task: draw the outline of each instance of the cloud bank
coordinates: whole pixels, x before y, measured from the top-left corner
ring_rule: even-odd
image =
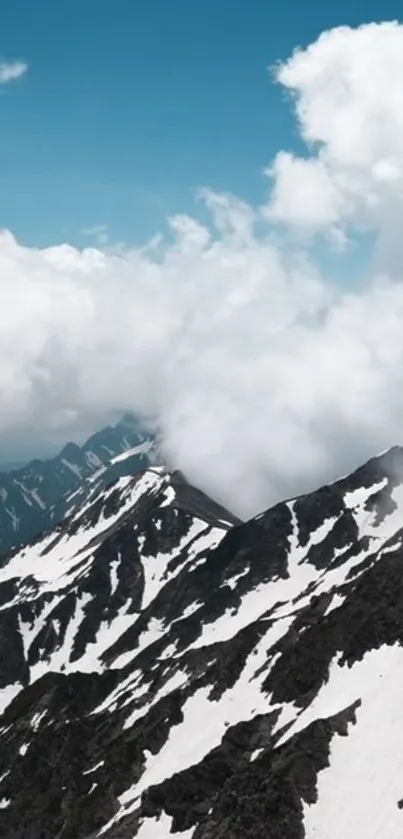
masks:
[[[20,78],[25,75],[28,70],[28,63],[21,61],[13,61],[9,62],[0,62],[0,85],[5,85],[15,80]]]
[[[242,515],[250,515],[276,501],[339,476],[368,456],[403,439],[403,243],[403,27],[394,22],[328,31],[306,49],[299,50],[273,71],[277,82],[287,89],[307,151],[304,158],[282,149],[268,167],[269,187],[266,205],[255,209],[234,196],[201,193],[212,220],[208,227],[185,215],[169,219],[174,240],[164,245],[158,238],[143,249],[79,250],[66,245],[40,250],[25,248],[7,231],[0,236],[0,435],[59,436],[61,440],[97,426],[111,410],[137,409],[159,419],[166,455],[195,482]],[[316,264],[317,245],[345,253],[365,235],[372,243],[373,259],[364,284],[336,287]]]

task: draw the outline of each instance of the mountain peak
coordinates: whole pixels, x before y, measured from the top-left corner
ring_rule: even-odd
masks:
[[[391,467],[402,454],[398,449],[373,459],[350,475],[317,491],[280,503],[248,522],[239,522],[185,480],[182,474],[156,466],[106,479],[109,469],[121,468],[129,459],[120,460],[71,496],[69,512],[55,527],[7,557],[0,574],[0,697],[4,712],[0,720],[0,834],[7,839],[46,836],[117,839],[249,839],[339,839],[341,812],[345,837],[401,839],[401,667],[403,663],[403,483]]]
[[[70,441],[54,458],[42,461],[36,458],[26,466],[14,471],[0,475],[0,557],[14,546],[28,541],[63,517],[67,509],[65,500],[73,492],[80,489],[84,491],[85,481],[101,471],[114,458],[128,451],[132,453],[130,468],[132,472],[149,464],[147,448],[136,453],[135,448],[146,440],[138,421],[126,415],[116,426],[106,428],[91,435],[81,447]],[[120,470],[115,466],[112,477],[125,471],[125,467],[121,465]]]
[[[143,425],[138,416],[133,412],[128,411],[123,414],[118,423],[117,422],[118,427],[124,427],[134,429],[132,428],[142,429]]]

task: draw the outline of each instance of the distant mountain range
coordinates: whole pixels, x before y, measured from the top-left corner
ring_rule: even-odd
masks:
[[[400,839],[403,831],[402,719],[403,677],[403,449],[396,448],[368,462],[354,473],[315,492],[279,504],[243,524],[186,481],[181,474],[153,465],[137,472],[137,455],[113,455],[111,464],[90,475],[66,500],[65,518],[41,536],[5,557],[0,575],[0,837],[8,839],[200,839]],[[114,468],[122,469],[120,476],[110,480]]]
[[[70,442],[53,458],[46,460],[35,459],[22,468],[0,473],[0,557],[13,547],[24,543],[33,538],[63,517],[66,511],[65,498],[78,488],[83,486],[83,482],[97,474],[115,458],[116,467],[111,477],[119,474],[117,457],[131,451],[131,471],[147,466],[150,462],[151,443],[138,419],[133,414],[126,414],[115,427],[107,427],[92,435],[81,447]]]

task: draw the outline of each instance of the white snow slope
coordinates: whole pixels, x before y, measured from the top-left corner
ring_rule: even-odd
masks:
[[[403,812],[398,805],[403,796],[403,724],[400,712],[403,701],[403,562],[403,486],[392,472],[388,453],[361,472],[311,496],[290,501],[233,530],[178,509],[175,484],[163,469],[150,469],[138,476],[123,478],[74,513],[62,527],[12,557],[0,573],[0,586],[15,580],[15,593],[0,609],[16,611],[24,659],[32,682],[47,671],[116,674],[115,681],[85,713],[92,726],[118,719],[123,739],[141,737],[144,730],[160,732],[142,747],[143,763],[119,780],[114,807],[96,835],[165,839],[173,834],[190,839],[200,824],[200,839],[215,835],[222,789],[205,806],[188,813],[188,824],[165,804],[165,784],[178,772],[179,784],[191,784],[191,772],[219,747],[225,751],[227,734],[248,722],[255,732],[238,766],[268,775],[284,753],[291,765],[302,737],[309,738],[319,721],[326,721],[327,745],[313,760],[309,780],[300,785],[296,774],[293,783],[301,802],[302,829],[308,839],[399,839],[403,834]],[[94,602],[92,579],[100,572],[108,575],[106,600],[100,599],[98,621],[86,630],[89,609]],[[108,767],[107,751],[82,771],[97,785]],[[161,802],[154,813],[142,807],[151,787],[161,788]],[[24,687],[20,681],[10,682],[0,693],[4,707]],[[264,740],[253,727],[257,719],[270,716],[271,732]],[[0,797],[5,813],[11,799],[7,779],[0,783]],[[297,837],[295,822],[286,822],[284,839]],[[42,631],[51,626],[53,641],[37,643]],[[273,835],[269,822],[250,836]],[[180,713],[168,724],[174,699],[180,703]],[[335,719],[349,713],[343,733]],[[239,837],[234,826],[221,836]]]

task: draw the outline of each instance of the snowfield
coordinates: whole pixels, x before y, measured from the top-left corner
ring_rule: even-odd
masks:
[[[83,778],[79,806],[85,828],[76,838],[162,839],[171,835],[209,839],[213,835],[240,838],[250,821],[248,795],[259,801],[255,836],[271,836],[266,803],[279,796],[271,806],[277,835],[312,839],[401,838],[403,825],[402,780],[403,727],[399,713],[403,698],[403,488],[389,474],[387,453],[353,475],[315,493],[277,506],[248,523],[229,525],[226,513],[161,467],[122,476],[77,504],[61,525],[11,556],[0,570],[0,619],[6,621],[4,661],[9,662],[1,683],[0,828],[3,836],[23,811],[18,772],[44,750],[55,770],[45,783],[30,776],[30,795],[45,801],[49,784],[61,808],[67,788],[74,795],[73,775]],[[72,743],[75,770],[55,756],[59,742]],[[52,822],[46,808],[29,814],[38,831]],[[22,733],[12,713],[22,697]]]

